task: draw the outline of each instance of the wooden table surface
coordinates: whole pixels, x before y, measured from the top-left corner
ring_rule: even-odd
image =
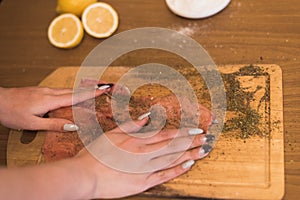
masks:
[[[285,176],[286,182],[284,199],[299,199],[300,193],[300,80],[300,0],[294,0],[283,1],[279,0],[270,1],[266,0],[257,1],[249,0],[233,0],[227,8],[219,14],[209,18],[200,20],[190,20],[177,17],[168,10],[163,0],[103,0],[109,3],[118,11],[120,19],[120,25],[117,32],[142,27],[164,27],[186,33],[201,44],[208,52],[217,64],[277,64],[281,66],[283,73],[285,156]],[[47,28],[50,22],[56,15],[55,11],[56,1],[22,0],[0,0],[0,86],[7,87],[36,85],[59,66],[79,66],[90,51],[102,41],[85,35],[84,39],[80,46],[74,49],[68,50],[57,49],[50,45],[47,39]],[[158,62],[175,66],[183,65],[183,61],[173,59],[173,55],[165,54],[158,54],[153,51],[135,52],[122,57],[114,62],[113,65],[124,65],[133,66],[150,62]],[[6,152],[8,129],[0,126],[0,166],[6,166]]]

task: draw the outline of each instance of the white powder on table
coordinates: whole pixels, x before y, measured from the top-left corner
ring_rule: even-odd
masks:
[[[175,26],[169,27],[172,29],[182,34],[184,34],[188,36],[192,37],[196,34],[199,34],[204,35],[209,31],[211,23],[209,22],[205,22],[205,24],[201,24],[200,22],[191,22],[184,26]]]
[[[194,34],[197,30],[193,27],[178,27],[180,28],[176,29],[176,31],[182,34],[188,35],[189,36],[193,36]]]

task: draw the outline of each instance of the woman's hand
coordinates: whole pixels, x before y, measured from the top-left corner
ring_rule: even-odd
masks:
[[[109,90],[109,88],[102,90],[95,90],[95,88],[81,89],[75,92],[71,89],[54,89],[39,87],[26,87],[22,88],[0,88],[0,123],[9,128],[17,129],[38,130],[70,131],[74,131],[78,129],[78,127],[70,121],[65,119],[45,118],[41,118],[48,112],[58,108],[72,105],[100,95]]]
[[[205,135],[201,129],[197,129],[163,130],[153,135],[150,133],[137,133],[141,127],[147,123],[148,117],[141,120],[124,124],[117,128],[102,135],[74,158],[78,164],[75,164],[85,171],[89,178],[82,180],[89,180],[89,184],[93,192],[88,198],[118,198],[137,194],[157,185],[172,179],[188,171],[194,163],[194,160],[200,159],[206,156],[212,149],[207,143],[214,140],[213,135]],[[115,147],[127,152],[131,152],[133,156],[136,155],[136,158],[132,157],[134,162],[129,162],[122,153],[113,149],[105,149],[106,145],[103,138],[107,138]],[[138,157],[139,154],[146,155],[144,160]],[[138,166],[142,166],[136,171],[132,171]],[[98,151],[102,155],[96,155]],[[134,133],[129,135],[125,133]],[[106,150],[109,154],[105,154]],[[156,152],[155,154],[150,152]]]
[[[3,199],[28,199],[32,200],[39,199],[83,199],[106,198],[116,198],[128,196],[140,193],[152,187],[165,182],[178,176],[188,171],[192,166],[195,160],[205,157],[211,150],[211,146],[207,144],[215,138],[211,135],[204,135],[202,129],[163,130],[154,135],[150,133],[137,133],[141,127],[147,123],[148,117],[135,122],[130,122],[102,135],[87,147],[90,151],[86,149],[82,150],[76,157],[60,161],[29,167],[9,169],[0,169],[0,194]],[[113,163],[105,162],[101,162],[103,157],[92,154],[97,146],[102,153],[110,150],[100,145],[104,137],[109,138],[111,142],[119,148],[137,154],[150,155],[143,159],[135,159],[136,161],[127,166],[134,168],[138,165],[141,166],[155,166],[153,170],[132,172],[124,172],[124,165],[117,168],[108,167]],[[111,154],[102,154],[109,158],[124,159],[112,149]],[[135,138],[125,133],[134,133]],[[152,151],[159,152],[153,157]],[[172,141],[173,145],[168,145]]]

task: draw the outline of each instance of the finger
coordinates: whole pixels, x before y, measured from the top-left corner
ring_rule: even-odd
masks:
[[[92,87],[98,85],[96,84],[100,83],[99,81],[94,79],[90,79],[86,78],[87,79],[82,79],[79,85],[80,88]],[[104,81],[103,83],[105,83]]]
[[[192,143],[189,139],[193,138],[191,136],[187,137],[176,138],[171,141],[166,141],[159,143],[154,144],[150,146],[148,144],[147,149],[148,152],[150,148],[153,151],[157,151],[158,153],[155,157],[151,159],[153,160],[151,161],[159,163],[164,161],[162,160],[168,160],[173,162],[181,156],[182,156],[183,152],[186,151],[202,146],[206,152],[211,150],[211,146],[209,144],[213,143],[215,139],[214,135],[208,134],[210,135],[200,135],[194,136]],[[191,157],[191,158],[196,159],[195,157]],[[156,150],[162,149],[159,151]]]
[[[164,137],[162,141],[156,141],[156,143],[150,143],[149,145],[148,141],[146,142],[147,146],[147,148],[146,146],[148,152],[156,151],[160,150],[160,154],[157,156],[159,156],[171,153],[181,152],[190,149],[200,146],[205,143],[206,139],[205,135],[191,135],[187,133],[189,131],[184,131],[183,130],[184,134],[182,134],[182,130],[177,130],[180,132],[172,138],[164,141]]]
[[[73,89],[70,89],[66,88],[62,89],[52,88],[51,90],[51,94],[54,95],[60,95],[73,93]]]
[[[190,144],[189,149],[191,149],[201,146],[205,144],[210,144],[214,142],[215,140],[215,136],[211,134],[207,134],[205,135],[199,135],[195,136],[193,141],[191,145]]]
[[[190,170],[195,161],[191,160],[171,168],[159,171],[160,172],[156,172],[148,176],[147,180],[148,188],[161,184],[179,176],[185,173],[189,170]]]
[[[179,164],[189,160],[197,160],[202,159],[207,156],[208,156],[212,149],[211,145],[205,144],[203,146],[189,150],[180,154],[179,153],[172,155],[174,154],[172,154],[158,158],[157,157],[154,161],[157,163],[160,163],[166,160],[177,160],[168,166],[166,166],[166,168],[170,168],[178,165]]]
[[[199,148],[195,148],[189,151],[184,152],[184,154],[172,165],[178,165],[176,164],[181,163],[187,160],[193,159],[191,160],[197,160],[202,159],[209,155],[210,151],[211,153],[212,148],[209,144],[205,144]]]
[[[144,117],[146,118],[140,120],[130,121],[120,125],[114,129],[108,132],[119,132],[132,133],[137,132],[148,122],[149,118],[148,117]]]
[[[73,90],[69,88],[56,88],[40,87],[28,87],[26,88],[30,91],[34,91],[36,93],[47,95],[58,95],[63,94],[72,93]]]
[[[121,95],[128,96],[129,94],[129,97],[131,93],[129,89],[129,88],[123,85],[117,84],[115,84],[112,88],[112,90],[110,92],[112,95],[113,93],[117,95]]]
[[[57,118],[46,118],[34,117],[31,119],[31,123],[27,126],[29,127],[24,129],[35,130],[43,130],[60,131],[75,131],[79,129],[79,127],[69,120]]]
[[[200,118],[199,116],[200,122],[199,120],[201,128],[203,128],[203,130],[207,131],[209,127],[215,119],[216,117],[209,109],[200,104],[199,103],[200,114]]]
[[[152,152],[157,151],[158,154],[158,152],[160,153],[155,156],[159,157],[163,155],[179,152],[182,152],[187,150],[191,148],[191,146],[193,143],[195,136],[189,136],[185,137],[181,137],[175,138],[171,140],[166,140],[158,143],[150,144],[149,144],[145,147],[147,148],[147,152]]]
[[[84,89],[86,90],[81,90],[77,91],[74,93],[70,93],[59,95],[51,96],[50,99],[51,97],[52,107],[50,108],[54,109],[67,106],[73,105],[84,101],[95,97],[100,95],[108,91],[109,89],[102,90],[88,89]]]
[[[148,144],[159,143],[163,141],[168,141],[175,138],[190,136],[203,134],[205,132],[201,129],[195,128],[190,129],[188,128],[184,128],[180,129],[165,129],[154,135],[155,132],[149,132],[148,134],[154,137],[151,137],[147,138],[147,142]]]

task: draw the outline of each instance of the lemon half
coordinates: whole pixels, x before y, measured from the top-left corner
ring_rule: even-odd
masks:
[[[82,15],[82,23],[85,30],[88,34],[94,37],[99,38],[104,38],[108,37],[114,33],[117,30],[119,21],[117,12],[109,5],[105,3],[101,2],[97,3],[95,3],[88,6],[84,11]]]
[[[84,31],[80,20],[76,15],[67,13],[69,14],[63,14],[55,18],[51,23],[48,29],[48,38],[51,44],[59,48],[71,48],[77,46],[81,41],[82,40]]]

